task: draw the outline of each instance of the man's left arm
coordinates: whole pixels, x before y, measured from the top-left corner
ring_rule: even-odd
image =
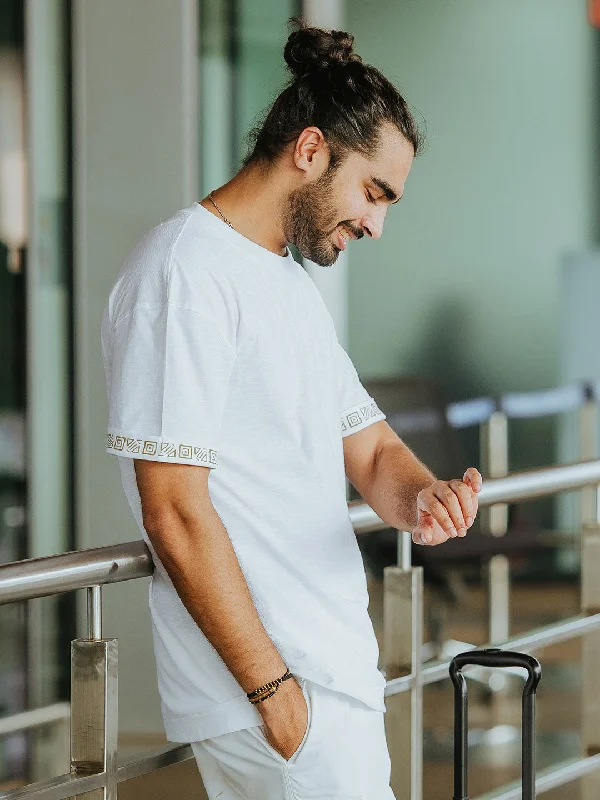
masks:
[[[467,470],[462,479],[438,480],[433,474],[402,441],[386,421],[381,420],[356,433],[343,438],[344,455],[346,475],[362,497],[385,522],[397,529],[411,531],[414,543],[436,545],[453,538],[464,536],[473,523],[477,512],[477,495],[481,488],[482,481],[480,473],[474,467]]]

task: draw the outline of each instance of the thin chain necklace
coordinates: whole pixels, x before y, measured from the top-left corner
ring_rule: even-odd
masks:
[[[210,200],[224,221],[233,229],[233,225],[232,224],[225,216],[213,198],[213,192],[211,191],[208,196]]]
[[[213,197],[213,192],[211,191],[208,196],[209,199],[216,209],[221,217],[227,224],[231,229],[236,230],[232,224],[225,216],[215,201]],[[289,250],[290,249],[286,248],[286,256],[290,255],[289,254]]]

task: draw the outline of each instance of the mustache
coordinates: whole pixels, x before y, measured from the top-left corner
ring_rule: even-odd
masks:
[[[352,223],[346,221],[339,223],[336,227],[342,226],[349,230],[351,233],[357,240],[363,238],[365,232],[360,228],[355,227]]]

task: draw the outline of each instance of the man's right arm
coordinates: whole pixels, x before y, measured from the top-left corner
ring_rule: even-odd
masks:
[[[143,524],[152,545],[170,577],[185,607],[246,693],[282,675],[286,669],[285,663],[266,631],[255,607],[228,533],[210,499],[208,488],[209,468],[197,466],[134,459],[135,472],[142,505]],[[292,755],[304,736],[308,714],[301,688],[294,679],[282,683],[274,695],[256,705],[266,725],[268,737],[275,748],[286,758]]]

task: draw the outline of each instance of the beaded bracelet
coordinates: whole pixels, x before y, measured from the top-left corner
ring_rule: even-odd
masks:
[[[270,691],[262,696],[255,698],[251,699],[250,702],[251,703],[255,705],[260,702],[270,697],[276,693],[277,689],[271,689]]]
[[[247,694],[248,699],[254,704],[270,697],[276,692],[282,682],[293,677],[292,673],[287,669],[283,676],[267,683]],[[263,695],[259,697],[258,695]]]

